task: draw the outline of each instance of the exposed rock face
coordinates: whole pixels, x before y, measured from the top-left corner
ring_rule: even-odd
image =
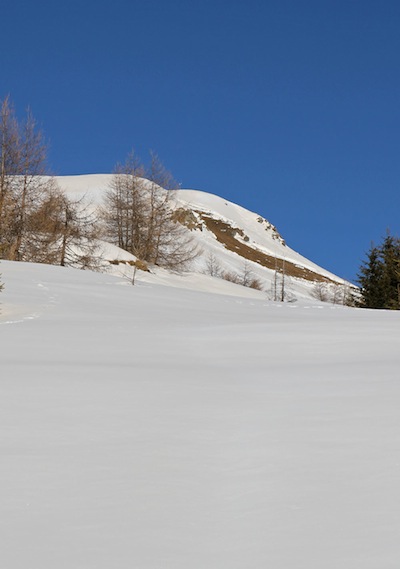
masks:
[[[209,231],[213,233],[219,242],[223,244],[227,249],[236,253],[246,259],[257,263],[269,269],[284,273],[288,276],[304,279],[309,281],[324,282],[328,282],[329,279],[311,270],[293,263],[289,261],[285,261],[269,255],[251,246],[243,241],[250,241],[241,229],[233,227],[224,221],[216,219],[204,213],[199,212],[201,217]],[[277,232],[278,238],[283,241]]]
[[[281,242],[284,246],[286,245],[285,241],[281,236],[275,226],[271,224],[268,220],[265,219],[260,216],[260,217],[256,218],[259,223],[264,225],[266,231],[271,231],[273,239],[275,239]]]
[[[172,215],[173,220],[178,222],[187,227],[190,231],[197,229],[202,230],[202,223],[201,223],[193,210],[182,208],[177,208]]]

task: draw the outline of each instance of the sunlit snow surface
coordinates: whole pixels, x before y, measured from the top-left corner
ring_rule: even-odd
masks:
[[[53,267],[2,262],[0,268],[6,288],[0,295],[1,477],[0,491],[1,523],[0,567],[7,569],[384,569],[400,567],[400,313],[356,310],[309,303],[284,305],[259,298],[236,297],[139,282],[135,287],[116,277]]]

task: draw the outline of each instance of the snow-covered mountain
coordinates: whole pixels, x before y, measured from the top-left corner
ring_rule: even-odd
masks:
[[[349,284],[339,277],[320,267],[290,248],[274,226],[270,222],[259,215],[217,196],[204,192],[192,190],[179,190],[174,193],[174,198],[178,219],[187,227],[202,253],[192,264],[191,272],[198,275],[211,274],[232,274],[240,276],[245,270],[260,283],[263,293],[271,297],[277,294],[277,279],[285,278],[285,292],[287,299],[296,300],[302,298],[309,298],[313,295],[316,282],[336,283],[345,286]],[[86,196],[87,200],[96,205],[100,205],[111,180],[111,175],[82,175],[57,177],[58,184],[68,194],[75,197]],[[117,274],[129,275],[131,269],[127,263],[133,256],[103,243],[103,257],[110,263],[109,270]],[[232,290],[232,283],[222,282],[210,284],[211,288],[227,291]],[[183,283],[190,283],[190,273],[182,276]],[[152,274],[165,275],[164,271],[155,269]],[[172,280],[178,284],[179,279],[171,275]],[[210,261],[214,266],[215,271],[210,271]],[[138,278],[147,278],[144,274]]]

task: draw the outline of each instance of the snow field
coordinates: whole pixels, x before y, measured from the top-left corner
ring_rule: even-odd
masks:
[[[202,292],[158,284],[147,275],[134,288],[123,278],[53,267],[2,262],[0,268],[6,291],[0,294],[1,478],[1,568],[84,569],[189,569],[355,569],[398,568],[400,560],[398,492],[400,462],[399,375],[399,313],[338,308],[316,303],[274,304],[255,291],[252,298],[203,292],[214,279],[198,276]],[[195,276],[190,276],[190,288],[195,289]]]

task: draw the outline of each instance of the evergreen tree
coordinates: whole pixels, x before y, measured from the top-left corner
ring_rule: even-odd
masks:
[[[383,286],[384,292],[385,308],[396,309],[400,309],[400,283],[399,274],[400,252],[400,239],[392,236],[389,233],[384,240],[381,250],[381,254],[384,268],[383,273]]]
[[[358,277],[358,282],[361,288],[362,299],[361,300],[361,306],[368,308],[384,308],[383,287],[383,264],[381,258],[379,247],[371,246],[371,248],[367,255],[367,260],[361,265]]]
[[[361,265],[358,277],[358,282],[361,287],[361,299],[360,306],[367,308],[386,309],[400,309],[400,239],[392,236],[388,233],[381,246],[376,246],[372,245],[365,262]]]

